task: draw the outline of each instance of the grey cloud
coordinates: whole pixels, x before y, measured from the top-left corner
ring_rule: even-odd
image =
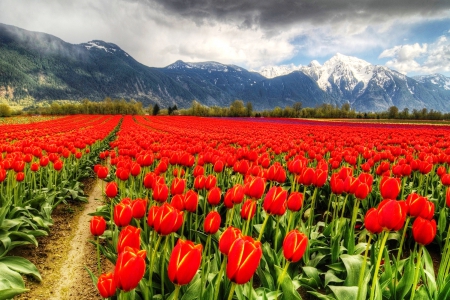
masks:
[[[233,24],[247,28],[258,27],[265,29],[281,26],[288,26],[305,22],[315,25],[332,24],[344,21],[355,22],[381,22],[386,19],[401,18],[419,15],[426,17],[433,17],[445,15],[449,16],[450,1],[442,0],[431,1],[415,0],[367,0],[363,1],[347,0],[241,0],[234,1],[218,0],[140,0],[150,5],[156,5],[178,16],[189,19],[200,25],[212,19],[222,22]]]

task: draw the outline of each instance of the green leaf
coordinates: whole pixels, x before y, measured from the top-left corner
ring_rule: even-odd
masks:
[[[322,283],[319,277],[319,270],[313,267],[308,267],[306,266],[302,268],[307,277],[309,278],[310,286],[314,288],[318,288],[322,286]]]
[[[295,300],[293,299],[299,300],[303,299],[302,298],[294,288],[294,286],[292,280],[287,272],[286,271],[285,276],[280,284],[284,299]],[[279,266],[275,265],[276,275],[277,273],[277,278],[280,278],[284,270],[279,267]]]
[[[308,291],[309,294],[313,295],[319,299],[322,300],[334,300],[337,299],[328,295],[324,295],[320,293],[311,291]]]
[[[400,280],[396,288],[396,299],[404,299],[407,294],[411,288],[413,283],[414,277],[414,273],[415,267],[412,259],[411,260],[411,257],[407,258],[404,266],[404,270],[403,275]]]
[[[350,255],[344,254],[340,257],[342,261],[343,262],[347,272],[347,276],[344,283],[345,286],[357,286],[358,284],[359,276],[362,265],[363,258],[359,255]]]
[[[325,286],[327,286],[330,282],[339,283],[343,282],[345,280],[341,279],[335,275],[333,270],[328,270],[325,275]]]
[[[201,276],[199,276],[197,275],[191,283],[186,291],[183,295],[181,299],[181,300],[185,300],[196,299],[200,296],[201,282]]]
[[[0,262],[4,264],[10,269],[19,273],[33,276],[33,277],[39,281],[43,280],[36,266],[26,259],[22,257],[14,256],[15,257],[9,256],[7,257],[0,258]]]
[[[357,299],[358,287],[354,286],[329,286],[329,287],[333,293],[337,300],[340,300]]]
[[[443,300],[450,299],[450,280],[449,280],[448,280],[443,287],[439,292],[437,300]],[[449,279],[450,279],[450,277],[448,277]]]
[[[94,273],[92,273],[92,271],[85,265],[84,267],[89,274],[92,281],[95,287],[96,285],[97,287],[98,279]]]
[[[0,279],[4,279],[4,280],[8,281],[9,284],[11,288],[13,288],[24,289],[25,287],[24,282],[20,274],[8,268],[9,267],[5,264],[0,262]]]

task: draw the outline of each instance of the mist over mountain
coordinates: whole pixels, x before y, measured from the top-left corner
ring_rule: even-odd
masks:
[[[178,61],[164,68],[152,68],[139,63],[117,45],[96,40],[76,45],[68,43],[52,35],[29,31],[12,26],[0,24],[0,98],[15,100],[30,96],[37,101],[62,99],[81,100],[85,98],[96,101],[109,97],[139,100],[146,105],[158,103],[162,107],[177,104],[178,107],[189,107],[194,99],[207,106],[227,106],[236,99],[252,102],[254,108],[258,110],[291,105],[296,102],[302,102],[303,107],[313,107],[326,103],[340,106],[345,103],[350,103],[351,107],[358,111],[383,111],[394,105],[401,110],[406,108],[410,110],[426,108],[446,112],[450,111],[450,78],[439,74],[409,77],[383,66],[373,65],[358,58],[337,54],[322,65],[313,60],[308,66],[273,67],[264,69],[260,73],[249,71],[239,66],[222,64],[214,62],[191,63]]]

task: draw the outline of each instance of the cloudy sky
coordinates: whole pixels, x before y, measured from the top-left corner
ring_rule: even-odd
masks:
[[[97,39],[115,43],[139,61],[149,66],[162,67],[180,59],[187,62],[204,61],[216,61],[227,64],[235,64],[249,69],[258,70],[264,66],[293,64],[304,65],[315,59],[322,63],[338,52],[347,55],[359,57],[374,64],[384,65],[409,75],[440,73],[450,76],[450,1],[446,0],[245,0],[48,0],[41,1],[28,0],[1,0],[0,5],[0,23],[10,24],[29,30],[49,33],[75,44]]]

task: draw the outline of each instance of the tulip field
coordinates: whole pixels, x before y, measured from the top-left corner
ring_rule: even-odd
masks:
[[[181,116],[76,116],[14,122],[14,118],[0,125],[0,299],[10,299],[26,291],[22,275],[42,280],[39,270],[26,258],[11,255],[11,249],[29,244],[38,246],[38,239],[52,231],[52,210],[68,201],[87,201],[79,183],[89,177],[96,180],[102,191],[102,199],[85,230],[91,233],[91,248],[96,250],[98,265],[95,269],[86,268],[86,277],[90,277],[100,296],[109,299],[184,299],[268,299],[450,299],[450,127],[445,125],[379,124],[260,118],[205,118]],[[105,267],[104,261],[110,261],[112,267]]]

